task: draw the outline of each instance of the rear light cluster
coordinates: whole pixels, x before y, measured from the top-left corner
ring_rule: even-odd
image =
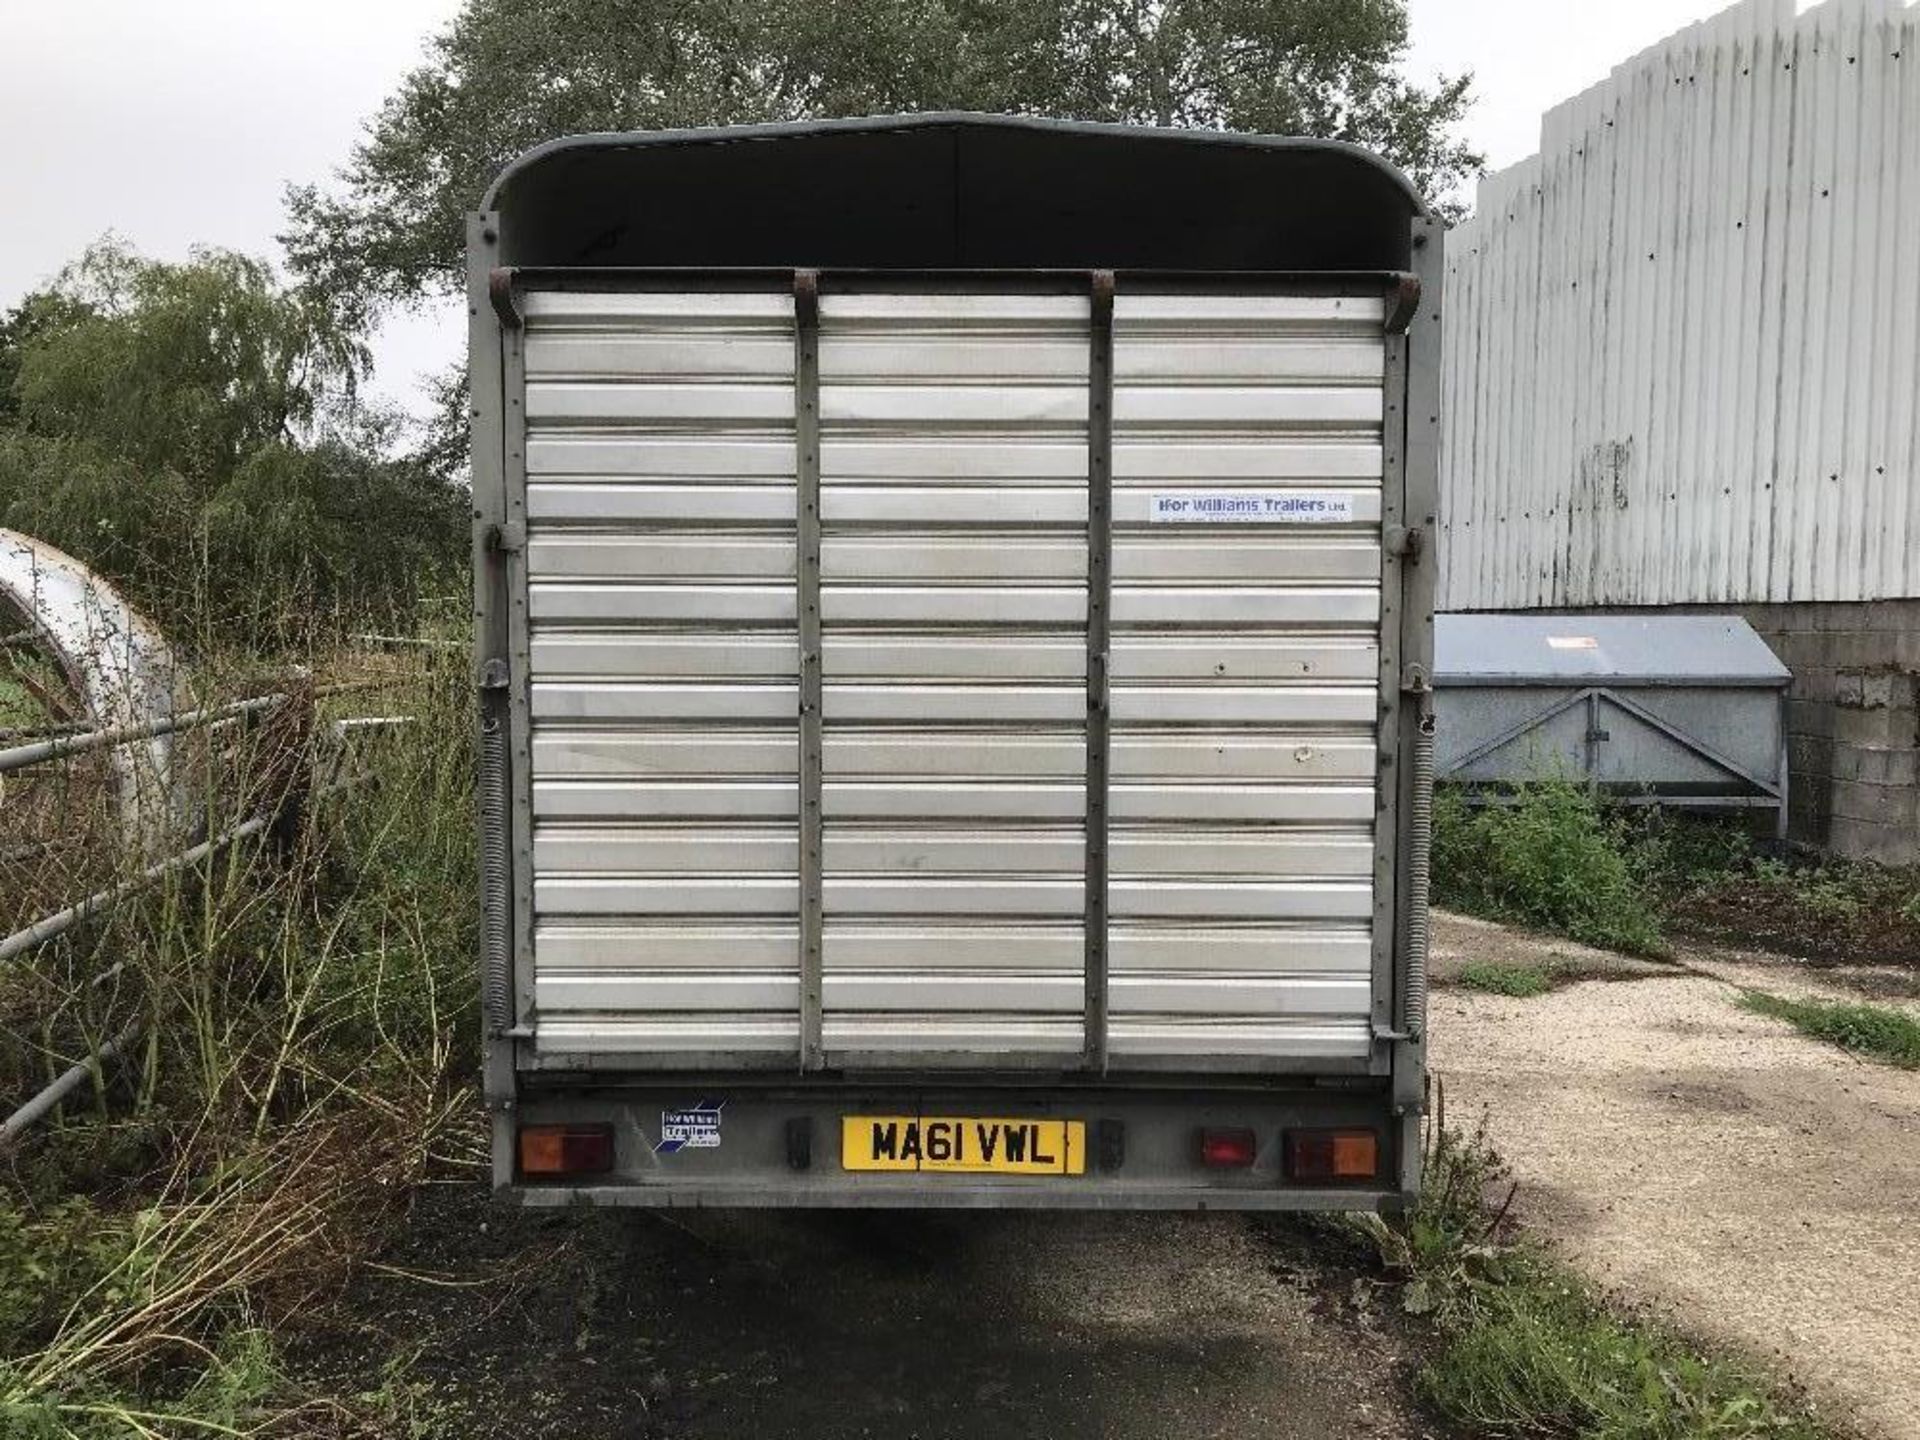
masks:
[[[552,1178],[609,1173],[614,1168],[614,1139],[612,1125],[531,1125],[521,1127],[518,1133],[519,1168],[523,1176]]]
[[[1306,1184],[1375,1180],[1379,1174],[1379,1139],[1376,1131],[1365,1129],[1293,1129],[1282,1132],[1282,1163],[1285,1177],[1292,1182]],[[1203,1168],[1224,1170],[1253,1168],[1258,1155],[1258,1137],[1253,1129],[1206,1127],[1198,1132],[1198,1161]]]
[[[1375,1179],[1379,1172],[1379,1145],[1377,1133],[1371,1130],[1300,1129],[1285,1131],[1283,1139],[1283,1168],[1288,1179],[1305,1184]]]

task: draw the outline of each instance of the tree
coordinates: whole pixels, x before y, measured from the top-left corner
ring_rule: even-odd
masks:
[[[36,433],[97,439],[140,466],[167,468],[217,486],[260,446],[312,433],[327,407],[350,396],[369,360],[361,343],[301,293],[281,290],[266,263],[226,251],[202,250],[186,265],[153,264],[116,242],[102,242],[65,270],[49,292],[30,297],[21,308],[33,333],[20,348],[13,385],[18,424]]]
[[[1304,134],[1357,141],[1395,159],[1430,196],[1445,199],[1481,162],[1453,132],[1470,102],[1467,76],[1419,87],[1401,74],[1408,41],[1405,0],[472,0],[387,102],[344,169],[338,194],[308,185],[290,191],[288,249],[293,268],[319,290],[365,312],[459,287],[464,217],[507,159],[557,134],[942,109],[964,109],[1158,125]]]
[[[102,242],[0,321],[0,524],[40,536],[103,569],[162,621],[225,624],[229,638],[262,639],[315,606],[348,606],[389,619],[405,608],[423,577],[459,563],[466,505],[458,486],[426,460],[399,451],[394,420],[360,405],[355,389],[369,362],[356,333],[305,291],[283,286],[267,264],[228,252],[200,251],[185,265],[149,262],[116,242]]]

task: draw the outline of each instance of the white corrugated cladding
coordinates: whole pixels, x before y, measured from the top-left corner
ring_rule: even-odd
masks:
[[[1920,595],[1920,46],[1920,6],[1883,0],[1831,0],[1796,17],[1793,0],[1749,0],[1648,50],[1545,117],[1540,155],[1481,181],[1474,215],[1448,239],[1440,557],[1442,609],[1512,609],[1580,605],[1859,600]]]
[[[1385,306],[1375,299],[1121,294],[1115,309],[1109,1046],[1113,1064],[1194,1056],[1363,1057],[1370,1047]],[[824,1043],[828,1055],[1079,1055],[1084,1043],[1090,306],[1085,294],[829,294],[819,309]],[[542,1049],[795,1053],[800,1033],[793,302],[783,295],[599,295],[530,293],[526,336],[537,1033]],[[1170,503],[1235,496],[1320,504],[1319,519],[1153,521]]]
[[[531,671],[535,993],[542,1048],[793,1052],[798,1008],[798,640],[796,596],[793,300],[781,294],[532,294],[526,296],[528,571]]]

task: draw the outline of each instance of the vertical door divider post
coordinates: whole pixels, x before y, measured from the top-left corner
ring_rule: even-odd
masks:
[[[796,270],[793,282],[795,324],[796,546],[796,605],[799,653],[798,738],[800,1069],[811,1072],[824,1068],[823,1013],[822,625],[820,609],[821,565],[819,367],[819,292],[817,271]]]
[[[1088,431],[1085,880],[1085,996],[1084,1039],[1086,1068],[1104,1074],[1108,1061],[1109,782],[1110,776],[1110,640],[1111,622],[1114,273],[1103,269],[1091,275]]]

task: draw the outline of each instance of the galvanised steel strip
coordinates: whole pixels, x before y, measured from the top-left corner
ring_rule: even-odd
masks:
[[[1104,1072],[1107,1064],[1108,992],[1110,705],[1109,661],[1111,633],[1114,273],[1096,270],[1091,277],[1088,460],[1085,877],[1085,1060],[1089,1069]]]
[[[91,916],[108,909],[224,847],[262,832],[270,822],[268,816],[255,816],[220,835],[149,866],[130,877],[0,939],[0,961],[7,961],[58,936]]]
[[[273,694],[153,720],[44,739],[0,751],[0,773],[138,740],[172,734],[267,709],[285,701],[286,695]]]
[[[822,681],[820,458],[819,280],[815,270],[797,270],[793,277],[795,326],[796,560],[796,605],[800,656],[799,717],[799,830],[800,1060],[803,1071],[824,1068],[823,1026]]]
[[[101,1067],[121,1054],[139,1034],[142,1022],[136,1018],[92,1052],[88,1059],[76,1063],[0,1122],[0,1148],[8,1145],[23,1131],[46,1115]]]

